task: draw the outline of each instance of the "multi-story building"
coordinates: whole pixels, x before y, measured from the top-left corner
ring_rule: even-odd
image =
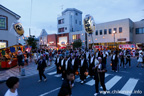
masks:
[[[58,22],[57,26],[58,34],[61,33],[61,34],[66,33],[78,31],[81,31],[82,29],[82,12],[74,8],[67,8],[67,9],[63,11],[61,16],[57,18],[57,24]]]
[[[19,20],[20,18],[21,17],[17,14],[13,12],[5,7],[1,5],[0,6],[0,50],[1,48],[5,48],[11,46],[12,46],[19,43],[18,41],[19,41],[18,37],[13,27],[13,24]]]
[[[94,45],[103,45],[109,47],[113,47],[114,45],[118,47],[118,45],[123,44],[131,44],[144,43],[144,40],[142,40],[142,37],[144,37],[143,31],[142,30],[144,29],[143,25],[144,27],[144,21],[133,22],[133,21],[128,18],[126,19],[118,20],[104,23],[96,24],[96,30],[97,31],[93,32],[92,36],[93,38],[93,42],[91,36],[92,35],[88,35],[88,44],[90,48],[94,42]]]

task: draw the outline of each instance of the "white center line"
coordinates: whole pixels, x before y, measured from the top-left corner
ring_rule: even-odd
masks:
[[[44,96],[56,91],[60,89],[62,87],[58,87],[58,88],[52,90],[48,92],[44,93],[38,96]]]

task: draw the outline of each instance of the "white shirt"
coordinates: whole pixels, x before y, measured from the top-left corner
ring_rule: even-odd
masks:
[[[89,53],[90,52],[86,52],[86,57],[88,60]]]
[[[98,52],[96,52],[96,57],[98,57]]]
[[[62,59],[61,64],[62,67],[63,65],[64,59]]]
[[[103,57],[106,57],[106,55],[107,54],[103,53]]]
[[[99,63],[99,62],[96,58],[95,61],[95,68]]]
[[[113,55],[113,60],[115,60],[115,56],[117,55]]]
[[[57,63],[59,63],[59,56],[57,59]]]
[[[72,59],[72,66],[74,66],[75,59]]]
[[[95,56],[91,57],[91,64],[93,61],[94,57]]]
[[[4,96],[18,96],[18,93],[16,89],[15,92],[16,93],[13,93],[9,90],[11,89],[8,89]]]
[[[102,65],[103,64],[99,64],[98,69],[100,69],[101,71]]]
[[[83,58],[81,61],[81,68],[83,66],[84,60]]]
[[[68,59],[65,63],[65,67],[67,71],[68,63]]]

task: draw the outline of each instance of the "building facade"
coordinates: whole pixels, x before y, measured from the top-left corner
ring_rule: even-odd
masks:
[[[16,33],[13,27],[13,23],[17,22],[20,18],[21,17],[17,14],[13,12],[5,7],[1,5],[0,6],[0,49],[3,48],[4,48],[15,45],[16,44],[18,44],[18,38]]]
[[[71,32],[80,31],[82,30],[82,12],[74,8],[67,8],[67,9],[63,11],[61,16],[57,18],[57,27],[58,33],[67,33]]]
[[[143,31],[141,30],[144,30],[143,28],[144,24],[144,21],[133,22],[133,21],[128,18],[126,19],[118,20],[104,23],[96,24],[96,28],[95,33],[94,31],[91,38],[91,35],[88,35],[88,44],[91,49],[93,42],[95,46],[96,45],[101,45],[106,46],[112,48],[113,46],[117,46],[117,47],[121,44],[131,44],[144,43],[144,40],[142,40],[143,35]],[[93,36],[93,40],[92,42],[92,38]]]
[[[47,46],[47,42],[48,44],[47,39],[47,35],[48,35],[45,29],[42,29],[42,30],[39,37],[38,36],[39,40],[39,45],[42,46]]]

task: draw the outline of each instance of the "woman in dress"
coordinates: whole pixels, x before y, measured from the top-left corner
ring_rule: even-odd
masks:
[[[139,54],[139,57],[137,61],[138,61],[137,67],[139,67],[140,62],[141,63],[141,67],[144,67],[142,63],[143,61],[143,53],[141,51]]]

